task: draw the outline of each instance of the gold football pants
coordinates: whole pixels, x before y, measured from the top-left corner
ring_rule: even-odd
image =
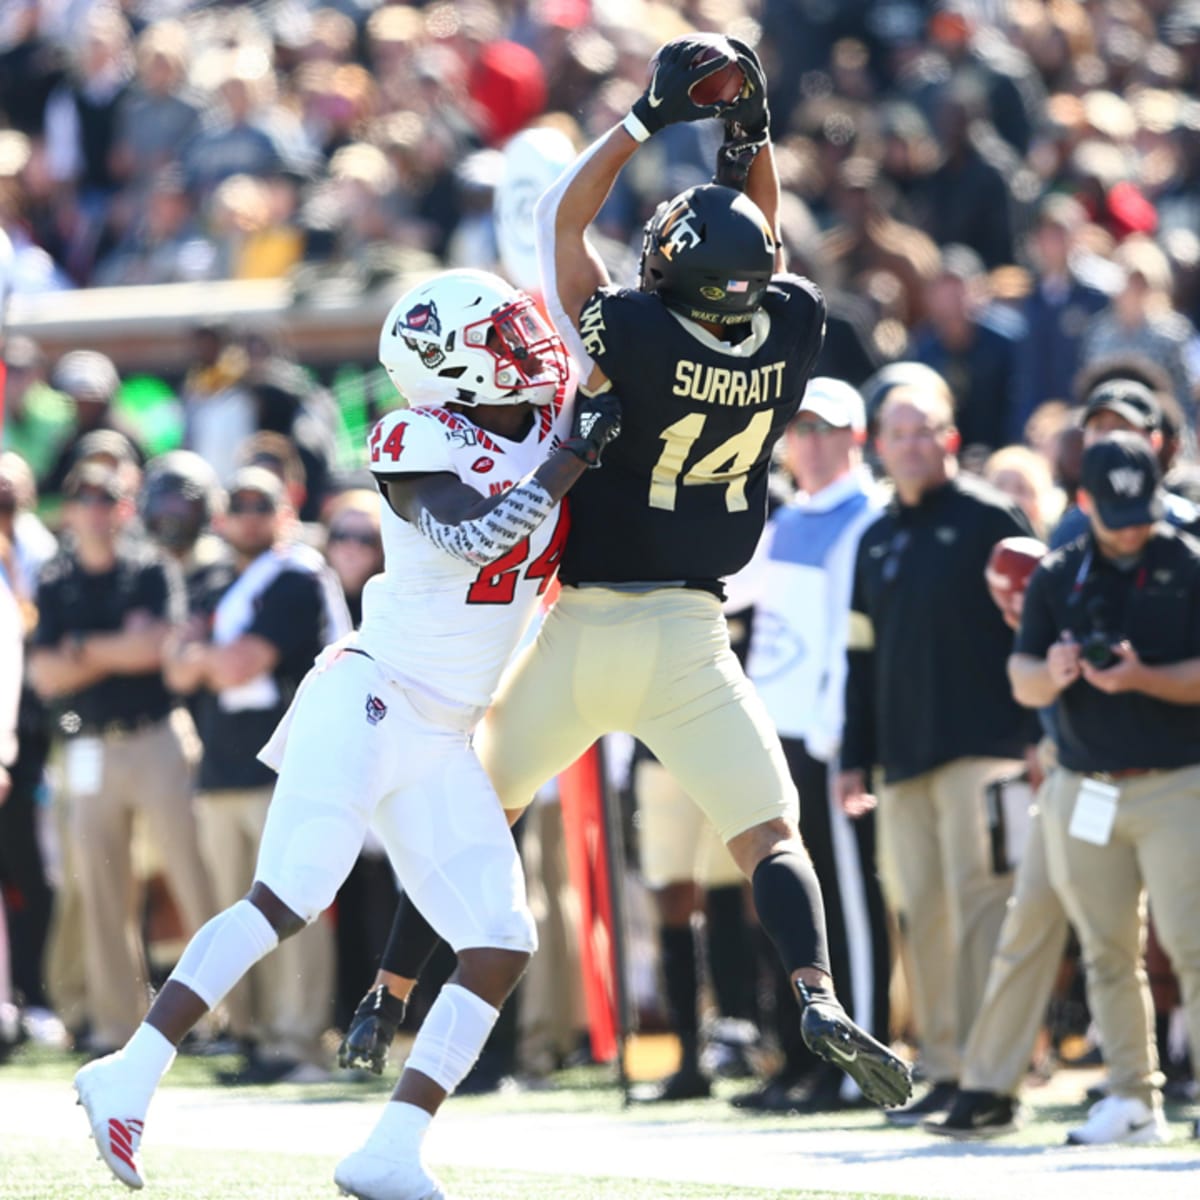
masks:
[[[719,600],[705,591],[668,587],[640,594],[605,589],[565,587],[535,639],[510,667],[476,736],[479,755],[506,809],[527,806],[536,790],[607,732],[624,731],[640,739],[706,814],[724,842],[764,821],[784,817],[796,822],[799,802],[774,727],[732,651]]]

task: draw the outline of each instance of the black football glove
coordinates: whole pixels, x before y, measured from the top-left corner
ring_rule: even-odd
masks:
[[[739,97],[723,108],[721,114],[725,122],[726,141],[766,140],[770,117],[767,99],[767,84],[764,70],[754,49],[741,40],[732,37],[727,39],[737,53],[737,62],[746,79]]]
[[[395,1034],[405,1015],[406,1002],[392,995],[383,984],[364,995],[355,1011],[349,1028],[338,1049],[338,1066],[347,1069],[365,1069],[381,1076]]]
[[[710,44],[704,40],[687,38],[668,43],[660,50],[649,86],[632,107],[632,113],[651,136],[669,124],[694,121],[720,115],[728,107],[720,104],[699,105],[690,97],[690,88],[703,79],[728,65],[727,59],[718,58],[699,66],[692,66],[692,60]]]
[[[611,390],[591,396],[581,390],[578,395],[571,438],[563,442],[561,448],[575,455],[592,468],[600,466],[601,455],[605,447],[619,436],[621,429],[621,403]]]
[[[729,42],[738,52],[737,61],[743,72],[746,80],[739,98],[723,109],[725,140],[718,150],[714,182],[744,192],[750,167],[768,139],[769,111],[767,104],[765,75],[758,57],[748,44],[730,37]]]

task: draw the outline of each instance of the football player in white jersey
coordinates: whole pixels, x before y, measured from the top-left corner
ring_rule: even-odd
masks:
[[[449,271],[411,290],[394,305],[381,332],[380,359],[411,407],[386,415],[369,435],[370,465],[384,494],[385,571],[367,584],[362,629],[323,653],[262,756],[279,772],[250,893],[197,932],[138,1030],[123,1049],[82,1069],[74,1081],[103,1160],[131,1189],[144,1186],[137,1153],[148,1105],[184,1034],[224,997],[253,964],[330,905],[373,823],[407,892],[458,956],[458,968],[433,1003],[387,1110],[362,1147],[338,1165],[334,1180],[345,1193],[367,1200],[433,1200],[444,1195],[421,1161],[421,1145],[432,1115],[470,1069],[536,944],[519,862],[504,814],[469,741],[503,668],[557,567],[568,517],[557,503],[620,430],[620,407],[613,394],[579,399],[572,437],[569,363],[561,341],[540,318],[531,298],[483,271]]]

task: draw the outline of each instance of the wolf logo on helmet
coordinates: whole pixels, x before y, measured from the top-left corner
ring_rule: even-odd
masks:
[[[405,331],[418,333],[427,338],[436,338],[441,334],[442,326],[438,316],[436,304],[431,302],[417,305],[396,319],[392,332],[403,340],[406,346],[416,353],[427,370],[437,370],[446,360],[446,355],[442,347],[435,341],[419,341],[415,338],[405,335]]]
[[[410,290],[395,303],[384,324],[380,340],[380,360],[411,407],[437,407],[447,404],[476,405],[551,404],[568,379],[567,354],[560,338],[543,321],[532,298],[491,273],[466,269],[446,272]]]

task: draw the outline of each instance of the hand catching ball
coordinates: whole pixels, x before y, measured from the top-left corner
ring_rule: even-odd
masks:
[[[744,72],[737,62],[737,52],[724,37],[716,37],[713,41],[698,52],[692,60],[692,68],[700,67],[710,62],[725,60],[724,65],[691,86],[689,93],[694,102],[701,105],[731,103],[739,97],[745,82]]]

